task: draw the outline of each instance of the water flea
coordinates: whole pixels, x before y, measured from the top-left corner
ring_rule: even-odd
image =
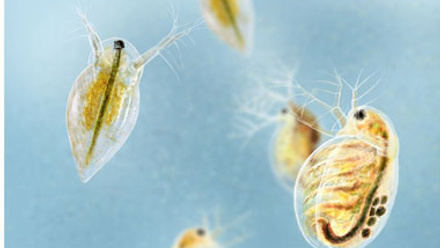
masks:
[[[254,26],[254,14],[252,0],[201,0],[202,14],[207,24],[211,29],[215,33],[225,42],[230,46],[249,55],[252,49]]]
[[[221,234],[226,232],[242,221],[247,215],[244,215],[227,224],[223,225],[220,224],[220,217],[217,212],[215,216],[215,221],[212,226],[207,215],[203,217],[203,225],[199,226],[195,228],[190,228],[186,229],[179,235],[174,244],[171,248],[213,248],[228,247],[219,243],[218,239]],[[235,244],[239,243],[244,240],[245,234],[242,234],[242,236],[237,236],[227,243],[229,244]]]
[[[381,231],[387,221],[377,217],[385,214],[385,208],[381,201],[382,196],[388,195],[390,203],[394,200],[398,179],[398,140],[391,121],[379,110],[366,106],[357,106],[359,86],[366,80],[357,79],[356,86],[350,87],[353,96],[351,109],[346,115],[339,104],[344,80],[336,73],[334,85],[335,98],[331,106],[308,91],[300,83],[293,82],[291,87],[328,110],[336,120],[341,129],[335,133],[322,127],[318,130],[323,134],[327,134],[332,138],[321,145],[311,154],[301,167],[295,186],[295,208],[297,220],[302,233],[313,247],[343,247],[358,248],[367,246]]]
[[[179,32],[176,18],[170,32],[156,45],[150,48],[142,54],[139,54],[135,47],[126,40],[113,38],[102,41],[97,33],[81,11],[77,11],[84,24],[92,51],[88,65],[79,75],[75,81],[69,95],[66,113],[66,120],[72,151],[81,181],[86,183],[111,160],[127,140],[135,125],[139,111],[140,101],[139,85],[141,80],[144,66],[157,57],[161,57],[163,50],[170,46],[177,45],[179,39],[190,34],[188,33],[197,26],[190,27]]]
[[[271,86],[262,84],[257,92],[251,92],[238,101],[238,116],[236,125],[238,128],[238,133],[233,136],[246,139],[246,144],[253,135],[264,128],[277,125],[270,144],[269,156],[273,171],[280,183],[290,192],[293,188],[297,177],[301,167],[306,160],[318,146],[321,136],[318,130],[319,126],[319,121],[315,114],[300,104],[296,104],[288,88],[283,92],[274,91]],[[262,104],[267,106],[271,105],[275,106],[280,105],[279,111],[277,108],[261,108]]]

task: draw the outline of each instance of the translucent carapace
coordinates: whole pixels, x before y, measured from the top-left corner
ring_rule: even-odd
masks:
[[[115,154],[127,140],[137,120],[139,104],[139,83],[142,76],[144,65],[160,54],[161,50],[172,44],[181,37],[189,33],[191,28],[177,33],[175,25],[169,34],[158,44],[141,55],[132,44],[123,39],[113,38],[102,42],[83,14],[79,13],[85,25],[92,50],[91,60],[88,66],[83,70],[75,81],[70,93],[67,104],[66,119],[71,146],[81,181],[86,182],[98,172]]]
[[[172,248],[224,248],[229,247],[241,242],[245,239],[245,235],[237,236],[232,240],[225,243],[220,243],[218,239],[220,235],[224,233],[229,229],[248,216],[243,215],[227,225],[221,226],[219,217],[217,212],[216,221],[214,229],[210,229],[209,224],[208,218],[206,215],[203,219],[203,225],[199,227],[195,227],[189,228],[183,231],[179,236],[175,242]]]
[[[289,102],[288,106],[281,111],[280,123],[279,127],[273,136],[273,140],[271,146],[272,152],[271,156],[273,160],[272,163],[275,172],[283,184],[290,190],[292,190],[299,171],[303,163],[316,148],[320,140],[321,135],[316,129],[318,126],[318,121],[312,112],[305,108],[296,105],[292,102]]]
[[[253,10],[251,0],[201,0],[202,13],[206,22],[213,31],[230,46],[240,51],[250,53],[252,48],[254,23]]]
[[[338,87],[336,106],[329,106],[322,102],[339,120],[342,127],[331,139],[320,146],[305,162],[300,171],[295,187],[294,197],[295,210],[298,223],[303,235],[313,247],[364,247],[378,235],[386,223],[392,208],[397,191],[398,179],[398,139],[392,123],[386,115],[379,110],[366,106],[357,106],[357,100],[363,96],[357,97],[358,90],[367,80],[360,81],[359,77],[355,87],[351,87],[353,93],[351,109],[346,116],[340,108],[339,104],[343,79],[337,75]],[[301,89],[314,100],[321,101],[298,85]]]
[[[273,171],[281,183],[287,190],[291,192],[300,168],[309,155],[315,150],[320,140],[320,134],[317,130],[318,126],[318,120],[314,114],[303,105],[297,105],[293,99],[295,95],[290,88],[271,80],[269,85],[265,82],[260,82],[260,86],[257,91],[251,91],[249,95],[242,97],[246,100],[240,100],[238,110],[239,114],[238,123],[238,127],[240,132],[237,136],[249,139],[257,132],[263,128],[277,124],[278,128],[275,129],[271,142],[269,142],[269,156]],[[281,86],[288,90],[284,94],[272,89],[277,86]]]

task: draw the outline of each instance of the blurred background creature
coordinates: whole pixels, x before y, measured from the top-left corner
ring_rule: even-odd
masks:
[[[182,233],[176,241],[173,248],[223,248],[230,247],[242,242],[246,239],[247,233],[236,237],[231,240],[224,243],[219,243],[219,236],[224,233],[231,228],[246,219],[249,215],[243,215],[239,217],[230,223],[223,226],[220,223],[220,218],[219,213],[220,212],[216,211],[215,216],[215,225],[214,229],[210,229],[209,225],[209,221],[207,216],[203,217],[203,227],[197,227],[189,228]]]
[[[254,13],[251,0],[201,0],[201,5],[202,13],[209,27],[224,41],[233,48],[245,53],[250,54],[252,49],[253,43],[254,21]]]
[[[258,84],[257,90],[249,91],[242,99],[238,99],[239,106],[237,111],[238,113],[236,125],[240,133],[235,136],[245,138],[245,144],[249,143],[250,139],[259,131],[264,128],[278,125],[269,144],[269,156],[273,171],[281,183],[288,191],[293,192],[293,187],[298,173],[303,163],[316,148],[320,140],[318,120],[314,114],[306,108],[307,101],[304,105],[297,105],[294,101],[294,97],[300,95],[293,92],[292,88],[282,80],[282,81],[270,79],[266,81],[257,80]],[[289,80],[293,80],[294,72],[288,75]],[[276,89],[284,89],[282,94]]]

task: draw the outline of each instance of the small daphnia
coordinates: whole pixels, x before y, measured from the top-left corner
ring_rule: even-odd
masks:
[[[85,183],[93,177],[103,166],[107,164],[127,140],[136,123],[139,110],[139,83],[142,77],[144,66],[157,56],[162,56],[161,51],[174,43],[180,38],[189,34],[193,27],[177,32],[176,19],[174,21],[172,30],[158,44],[141,55],[130,42],[120,38],[112,38],[102,41],[84,15],[78,11],[87,31],[92,52],[88,66],[82,71],[75,81],[68,97],[66,116],[67,127],[73,155],[75,159],[81,181]]]
[[[255,134],[262,129],[271,126],[278,126],[273,133],[272,140],[269,144],[269,156],[273,171],[281,185],[291,193],[301,166],[308,157],[317,147],[321,139],[321,135],[316,129],[319,125],[319,119],[304,105],[299,105],[294,98],[299,95],[293,93],[292,88],[286,86],[284,80],[270,80],[271,85],[266,85],[266,82],[260,82],[260,86],[257,91],[249,93],[245,100],[238,100],[239,106],[237,112],[239,113],[237,126],[240,132],[237,136],[249,139]],[[283,94],[272,88],[281,87],[287,89],[287,93]],[[288,78],[294,78],[292,73]]]
[[[224,233],[233,226],[240,222],[248,216],[244,215],[234,221],[224,226],[221,226],[219,217],[217,212],[216,219],[215,228],[210,230],[208,217],[204,216],[203,220],[203,224],[201,227],[197,227],[189,228],[183,231],[183,233],[179,235],[172,248],[226,248],[242,242],[246,237],[246,235],[242,235],[237,237],[230,241],[225,244],[219,242],[219,236]]]
[[[223,40],[229,45],[239,51],[247,53],[251,53],[253,43],[254,21],[254,17],[253,8],[251,0],[201,0],[202,13],[208,26]]]

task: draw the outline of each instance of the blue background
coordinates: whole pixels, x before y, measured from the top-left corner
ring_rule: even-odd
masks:
[[[254,1],[256,20],[254,57],[243,57],[231,49],[205,27],[190,34],[196,45],[185,39],[180,51],[171,47],[166,55],[176,67],[177,77],[160,57],[147,65],[141,83],[141,104],[138,122],[129,139],[109,164],[84,186],[78,178],[66,131],[65,112],[68,94],[76,77],[86,66],[90,50],[82,24],[76,14],[74,1],[42,1],[7,0],[5,6],[6,19],[5,152],[5,231],[7,247],[171,247],[179,234],[186,228],[201,224],[202,215],[219,208],[224,224],[248,212],[250,217],[222,236],[221,243],[245,232],[250,236],[235,247],[308,247],[299,230],[294,216],[292,195],[282,188],[271,170],[267,149],[274,127],[270,127],[258,133],[244,149],[240,149],[243,141],[227,138],[233,130],[234,112],[238,105],[232,99],[255,86],[248,75],[256,76],[256,68],[277,69],[275,61],[280,59],[289,64],[299,64],[298,79],[306,85],[313,80],[325,78],[320,72],[331,72],[337,67],[352,83],[361,68],[368,72],[379,72],[383,79],[375,94],[384,93],[371,105],[384,111],[393,121],[400,138],[400,186],[395,205],[385,229],[369,247],[440,247],[440,165],[439,124],[440,73],[440,1],[417,0],[357,1],[312,0]],[[156,44],[171,28],[170,2],[160,0],[138,1],[113,1],[81,1],[81,5],[102,39],[118,36],[130,41],[142,52]],[[174,1],[182,23],[192,22],[200,17],[199,1]]]

